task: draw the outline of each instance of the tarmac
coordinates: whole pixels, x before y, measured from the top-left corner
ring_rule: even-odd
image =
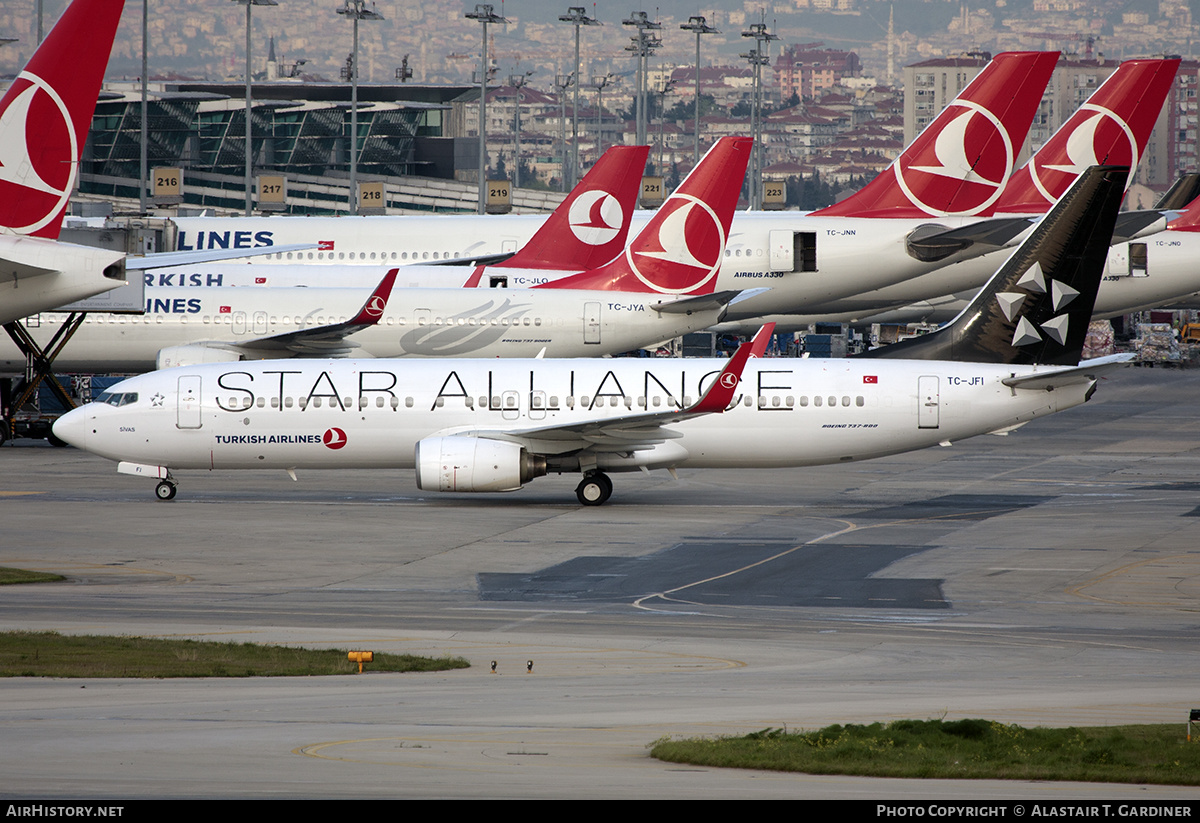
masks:
[[[116,474],[114,464],[71,449],[21,441],[0,449],[1,565],[66,574],[65,583],[6,587],[0,597],[0,628],[228,640],[467,657],[471,669],[435,674],[366,674],[351,677],[176,680],[6,678],[0,682],[0,797],[54,799],[377,797],[515,798],[885,798],[893,800],[1107,799],[1194,804],[1197,788],[1004,781],[884,780],[685,767],[652,760],[647,747],[660,738],[921,718],[979,717],[1029,726],[1177,723],[1183,736],[1190,708],[1200,708],[1195,649],[1200,627],[1200,371],[1130,368],[1104,379],[1091,403],[1015,431],[872,462],[790,470],[685,471],[613,476],[616,492],[603,508],[580,508],[573,492],[577,477],[548,477],[508,495],[439,495],[418,491],[411,471],[334,472],[181,472],[178,498],[157,502],[151,482]]]

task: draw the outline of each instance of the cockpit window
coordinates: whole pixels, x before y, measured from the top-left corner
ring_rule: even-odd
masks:
[[[107,404],[118,407],[138,402],[138,393],[134,392],[117,393],[106,391],[98,396],[94,402]]]

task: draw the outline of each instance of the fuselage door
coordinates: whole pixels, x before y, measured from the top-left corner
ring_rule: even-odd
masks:
[[[181,429],[201,429],[201,377],[197,375],[185,375],[178,378],[177,421],[177,427]]]
[[[794,251],[795,251],[793,234],[792,230],[770,230],[769,235],[770,271],[777,272],[794,272]]]
[[[530,391],[529,398],[529,408],[528,415],[531,420],[541,420],[546,418],[547,401],[546,392],[539,390]]]
[[[245,334],[247,330],[247,317],[245,311],[235,311],[232,317],[232,329],[233,333],[238,335]]]
[[[918,381],[918,427],[924,429],[935,429],[939,427],[939,411],[940,407],[939,386],[939,378],[935,376],[919,376]]]
[[[584,310],[584,344],[599,344],[601,341],[601,303],[593,301],[585,303]]]
[[[268,316],[266,312],[254,312],[253,319],[253,326],[254,334],[259,335],[263,335],[267,333],[268,327]]]

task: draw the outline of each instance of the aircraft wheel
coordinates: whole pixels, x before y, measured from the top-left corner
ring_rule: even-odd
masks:
[[[57,448],[62,448],[68,446],[68,443],[67,443],[56,436],[51,432],[47,432],[45,439],[53,446]]]
[[[177,492],[177,488],[175,484],[165,480],[156,485],[155,491],[156,497],[160,500],[171,500],[175,498]]]
[[[613,488],[611,480],[604,474],[600,472],[595,472],[586,475],[577,488],[576,493],[578,499],[581,504],[587,506],[599,506],[606,502],[612,494]]]

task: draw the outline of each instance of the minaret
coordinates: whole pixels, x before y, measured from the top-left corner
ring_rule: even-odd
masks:
[[[889,9],[889,20],[887,38],[887,81],[889,86],[895,86],[895,70],[894,66],[895,48],[894,25],[894,4]]]
[[[269,42],[269,50],[266,65],[266,80],[273,81],[277,80],[279,76],[278,67],[278,62],[276,57],[274,39],[272,35]]]

